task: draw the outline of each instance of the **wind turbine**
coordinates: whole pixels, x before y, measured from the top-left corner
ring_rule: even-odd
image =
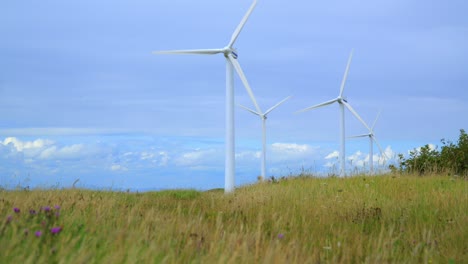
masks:
[[[369,158],[370,174],[372,175],[374,174],[373,163],[373,143],[374,141],[377,145],[385,161],[386,157],[386,156],[380,145],[377,140],[374,134],[374,128],[380,115],[380,111],[381,112],[380,110],[372,126],[369,130],[369,133],[349,137],[351,138],[368,137],[369,139]]]
[[[234,192],[235,178],[235,135],[234,108],[235,104],[234,99],[234,69],[236,70],[248,93],[255,106],[256,112],[261,112],[246,78],[237,60],[238,56],[236,49],[233,47],[239,35],[251,14],[257,4],[257,0],[254,0],[252,4],[233,33],[230,41],[224,48],[214,49],[181,50],[153,52],[156,54],[197,54],[206,55],[223,54],[226,60],[226,103],[225,110],[226,114],[225,121],[225,145],[225,193]]]
[[[242,105],[238,105],[251,113],[260,117],[262,121],[262,151],[261,170],[261,174],[260,179],[262,182],[265,178],[266,174],[266,123],[267,115],[276,108],[292,97],[293,96],[289,96],[284,99],[269,109],[264,113],[256,111],[253,110]]]
[[[367,125],[363,120],[347,101],[346,97],[343,96],[344,89],[353,55],[353,51],[351,51],[346,68],[341,84],[339,95],[334,99],[312,106],[299,111],[297,112],[303,112],[335,103],[335,102],[339,104],[341,117],[340,122],[340,128],[341,132],[340,139],[340,176],[343,177],[345,176],[345,110],[345,106],[366,128],[370,129]]]

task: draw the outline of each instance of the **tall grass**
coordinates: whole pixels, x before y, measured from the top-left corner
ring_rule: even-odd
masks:
[[[349,178],[324,178],[300,177],[281,180],[275,183],[263,183],[238,188],[234,194],[226,195],[221,191],[198,192],[193,190],[178,190],[144,193],[133,193],[75,190],[0,191],[0,263],[432,263],[462,263],[468,259],[468,195],[467,180],[449,177],[383,176],[368,177],[362,176]],[[52,234],[49,229],[57,226],[63,228],[59,234]],[[53,212],[48,215],[39,209],[50,205]],[[44,231],[41,237],[34,236],[37,230]],[[34,216],[28,212],[32,209],[38,211]],[[12,208],[17,208],[21,211],[17,214]]]

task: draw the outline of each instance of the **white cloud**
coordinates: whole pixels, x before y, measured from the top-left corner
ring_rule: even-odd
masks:
[[[68,145],[60,147],[54,141],[45,139],[37,139],[33,141],[23,141],[15,137],[8,137],[1,141],[0,140],[0,144],[5,146],[9,146],[13,149],[10,151],[15,151],[19,153],[23,153],[24,157],[25,157],[24,161],[27,163],[32,163],[38,160],[63,159],[73,159],[82,157],[89,154],[89,153],[85,151],[85,146],[82,144],[78,144]]]
[[[55,142],[48,140],[39,139],[32,141],[22,141],[14,137],[8,137],[1,143],[6,146],[10,144],[15,147],[16,150],[21,152],[25,150],[32,149],[39,149],[53,144]]]
[[[48,148],[41,152],[41,154],[39,156],[40,159],[48,159],[54,156],[57,151],[57,147],[55,146],[51,146],[53,147]]]
[[[365,163],[366,165],[366,159],[368,163],[369,157],[369,155],[364,155],[361,151],[357,151],[357,152],[347,157],[348,160],[350,160],[352,165],[355,166],[360,167],[364,166]]]
[[[83,151],[84,147],[82,144],[76,144],[72,145],[59,148],[57,146],[53,146],[46,149],[41,152],[38,158],[41,159],[72,159],[77,158],[83,155]]]
[[[115,164],[111,165],[110,169],[113,171],[128,171],[128,168],[125,167],[119,164]]]
[[[317,165],[321,166],[323,158],[322,149],[318,147],[307,144],[287,143],[275,143],[270,145],[267,154],[267,171],[270,173],[283,174],[281,175],[292,174],[298,174],[305,171],[316,173],[317,169]]]
[[[236,159],[240,159],[241,160],[246,159],[250,160],[255,159],[255,160],[261,158],[262,151],[244,151],[235,154]]]
[[[282,152],[285,154],[295,153],[299,153],[306,152],[310,150],[310,146],[308,145],[301,145],[293,143],[273,143],[271,146],[272,150],[276,152]]]
[[[167,166],[169,162],[171,159],[169,153],[169,152],[161,150],[156,152],[144,151],[139,154],[140,158],[140,160],[147,161],[148,161],[159,166]]]
[[[338,158],[339,156],[339,152],[337,151],[333,151],[332,153],[328,154],[325,158],[325,159],[329,159]]]
[[[225,156],[215,149],[207,149],[205,150],[197,150],[189,152],[183,153],[175,160],[175,164],[179,166],[187,166],[191,167],[200,166],[203,164],[209,164],[216,163],[219,158]]]
[[[306,160],[315,160],[320,159],[316,154],[317,147],[311,147],[310,145],[302,144],[304,145],[292,143],[275,143],[271,145],[271,156],[267,152],[267,156],[272,158],[267,158],[275,162],[283,162],[288,161],[286,162],[300,161],[301,164]]]
[[[382,155],[378,155],[377,158],[375,154],[374,157],[374,161],[378,160],[378,164],[381,165],[383,165],[391,163],[395,161],[397,157],[397,154],[392,150],[391,146],[387,146],[385,150],[384,151],[385,157]]]
[[[387,146],[385,150],[384,149],[385,158],[380,152],[376,154],[373,154],[373,160],[374,166],[384,166],[391,163],[395,161],[396,155],[394,151],[392,150],[391,146]],[[352,166],[358,167],[362,167],[369,166],[370,159],[369,154],[362,153],[361,151],[358,151],[353,154],[348,156],[347,159],[351,162]]]
[[[159,166],[167,166],[170,160],[170,156],[168,152],[166,151],[152,152],[144,151],[140,153],[140,160],[144,161],[148,161]]]
[[[154,154],[156,153],[142,152],[141,155],[141,160],[150,160],[154,159],[156,155]]]
[[[346,159],[350,162],[351,167],[347,166],[347,168],[368,168],[370,159],[369,153],[365,153],[359,150],[354,153],[350,155],[347,155]],[[379,152],[380,153],[373,154],[373,158],[374,168],[379,166],[383,167],[395,161],[396,153],[392,150],[391,146],[386,146],[388,147],[383,151],[387,158],[385,159],[383,155]],[[339,167],[339,151],[334,151],[325,157],[325,160],[329,160],[323,166],[327,168],[335,168]]]
[[[359,160],[363,155],[364,154],[360,151],[357,151],[357,152],[347,157],[348,160],[352,161]]]

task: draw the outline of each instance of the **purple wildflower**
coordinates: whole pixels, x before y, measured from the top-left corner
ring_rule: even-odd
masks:
[[[13,218],[10,214],[7,218],[7,223],[11,222]]]
[[[48,206],[46,206],[42,208],[45,212],[50,212],[51,208]]]
[[[61,232],[62,228],[60,227],[52,227],[54,228],[50,228],[52,229],[50,230],[52,234],[57,234]]]
[[[284,238],[284,234],[280,234],[282,233],[278,234],[277,238],[278,236],[278,239],[283,239]]]
[[[13,209],[15,213],[19,213],[20,211],[20,209],[16,207],[14,208]]]
[[[56,210],[60,210],[61,207],[57,205],[54,207]]]
[[[36,215],[36,211],[34,209],[30,209],[29,211],[30,215]]]
[[[36,237],[41,237],[42,233],[42,231],[38,230],[40,231],[36,231],[35,234]]]

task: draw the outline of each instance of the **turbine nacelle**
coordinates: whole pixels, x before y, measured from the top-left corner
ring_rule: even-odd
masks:
[[[348,103],[347,100],[347,98],[345,97],[339,97],[335,100],[340,103],[341,103],[345,102],[343,103]]]
[[[236,52],[232,51],[231,50],[231,54],[232,54],[234,59],[237,59],[238,58],[238,54]]]
[[[224,47],[221,51],[221,54],[222,52],[227,59],[230,56],[228,55],[232,55],[233,58],[236,59],[238,58],[238,54],[236,49],[234,48],[228,47],[230,46],[228,46]]]

